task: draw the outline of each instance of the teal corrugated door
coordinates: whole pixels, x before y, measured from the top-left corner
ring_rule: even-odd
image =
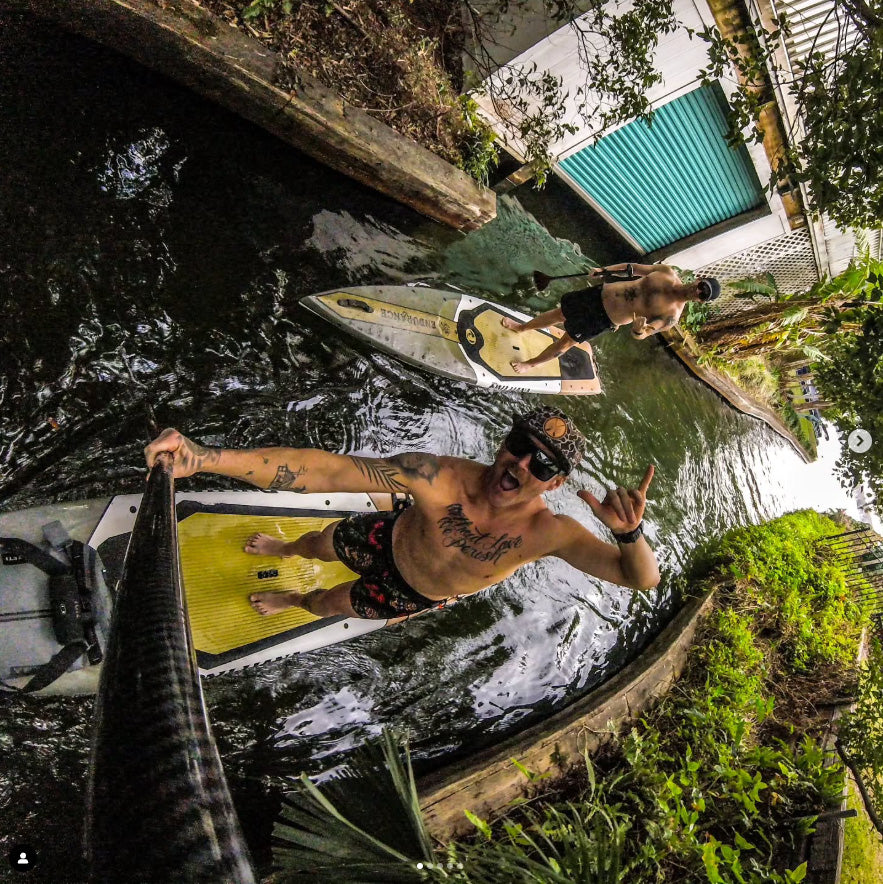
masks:
[[[763,204],[763,191],[745,146],[732,150],[725,141],[726,125],[720,87],[701,87],[657,109],[650,125],[635,120],[561,162],[560,166],[643,250],[650,252]]]

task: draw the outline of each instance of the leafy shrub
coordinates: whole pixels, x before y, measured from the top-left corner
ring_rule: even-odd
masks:
[[[848,713],[840,720],[840,739],[853,762],[862,774],[862,779],[869,794],[878,817],[883,818],[883,648],[876,638],[872,643],[870,656],[860,673],[858,697],[854,710]]]
[[[679,321],[679,324],[694,334],[707,322],[711,308],[710,304],[702,302],[689,301]]]
[[[477,820],[485,834],[478,843],[448,847],[464,868],[452,879],[473,882],[605,880],[614,867],[622,880],[632,882],[733,881],[797,882],[805,875],[805,864],[792,868],[792,856],[820,810],[838,800],[843,781],[842,767],[826,764],[825,754],[811,736],[785,742],[774,734],[794,730],[787,720],[774,720],[794,706],[786,685],[811,673],[834,672],[840,684],[850,671],[862,617],[846,591],[842,574],[834,561],[816,552],[816,541],[840,529],[826,517],[809,512],[792,514],[764,525],[736,529],[698,552],[691,579],[704,572],[699,590],[715,582],[719,587],[715,607],[696,638],[685,673],[667,697],[596,762],[604,774],[596,777],[589,763],[588,787],[570,802],[544,803],[529,811],[515,811],[495,827]]]
[[[493,131],[478,115],[478,105],[470,96],[462,95],[459,99],[463,117],[463,123],[458,144],[463,159],[456,164],[473,178],[486,186],[489,182],[489,174],[499,163],[499,154],[495,143],[496,135]]]

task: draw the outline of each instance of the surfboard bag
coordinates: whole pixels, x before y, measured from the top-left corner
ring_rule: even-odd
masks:
[[[96,551],[79,541],[71,540],[57,521],[44,527],[44,533],[53,548],[64,552],[69,560],[67,564],[30,543],[16,538],[0,538],[3,565],[30,563],[47,574],[51,622],[56,639],[62,647],[51,659],[36,670],[27,684],[20,689],[4,684],[5,688],[26,693],[42,689],[60,677],[83,653],[87,653],[89,662],[94,665],[101,662],[103,656],[94,627],[95,622],[92,599],[96,586],[96,572],[100,565]]]

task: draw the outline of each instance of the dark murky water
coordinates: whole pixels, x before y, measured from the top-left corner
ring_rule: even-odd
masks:
[[[533,268],[560,273],[579,268],[582,255],[572,241],[555,238],[514,199],[501,200],[498,220],[468,237],[445,229],[313,163],[265,134],[117,56],[30,19],[0,12],[0,296],[3,305],[0,434],[0,507],[9,510],[53,500],[102,496],[140,488],[147,412],[208,444],[317,446],[340,452],[385,454],[414,448],[491,460],[512,414],[537,398],[483,391],[416,371],[348,340],[296,306],[299,295],[339,285],[423,279],[536,310],[550,306],[561,290],[540,298],[528,282]],[[261,781],[272,775],[327,771],[344,762],[348,751],[389,723],[410,731],[418,762],[427,767],[497,739],[598,684],[648,641],[668,615],[671,601],[665,586],[645,597],[590,579],[555,559],[530,566],[502,585],[440,614],[238,676],[221,677],[204,684],[214,724],[245,822],[260,857],[266,853]],[[698,541],[729,526],[775,515],[807,499],[781,478],[782,464],[800,470],[793,451],[759,423],[733,413],[654,344],[607,336],[596,348],[606,395],[562,402],[590,438],[591,453],[573,481],[549,498],[553,508],[593,523],[573,488],[638,480],[651,459],[657,466],[647,531],[669,573],[676,571]],[[88,735],[89,703],[27,701],[10,705],[10,719],[0,731],[0,836],[42,845],[52,880],[78,880],[74,867]],[[620,258],[614,246],[584,228],[571,234],[598,263]],[[227,487],[203,476],[198,487]]]

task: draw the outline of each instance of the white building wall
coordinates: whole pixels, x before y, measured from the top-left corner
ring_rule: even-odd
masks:
[[[655,109],[701,86],[699,71],[708,65],[707,44],[697,37],[691,37],[687,29],[697,30],[714,25],[714,18],[705,0],[674,0],[674,16],[685,26],[670,34],[662,35],[655,53],[655,64],[663,79],[646,93],[651,106]],[[579,39],[574,29],[568,25],[553,32],[511,59],[509,66],[524,69],[536,64],[539,71],[545,70],[562,79],[568,92],[566,121],[577,127],[576,134],[566,136],[553,146],[551,153],[562,160],[591,144],[599,136],[598,127],[582,119],[579,113],[578,88],[584,85],[586,76],[579,63]],[[790,230],[786,212],[779,196],[774,192],[767,195],[771,216],[754,221],[686,250],[666,257],[683,267],[707,265],[717,260],[730,249],[746,249]],[[501,125],[500,116],[505,116],[505,108],[495,108],[485,95],[476,100],[509,150],[524,160],[524,146]],[[763,145],[750,142],[746,147],[761,183],[765,185],[771,179],[771,171]],[[562,171],[556,170],[559,177],[597,210],[598,206]],[[607,6],[612,12],[621,14],[631,8],[630,2],[612,1]],[[735,79],[720,83],[728,99],[735,87]],[[620,234],[630,241],[624,230],[619,229]],[[505,67],[499,75],[507,75]],[[615,220],[607,218],[617,228]]]
[[[674,14],[686,27],[661,37],[656,52],[655,63],[664,80],[650,89],[647,95],[652,107],[658,107],[700,86],[698,71],[708,63],[706,44],[697,38],[691,39],[686,28],[698,29],[714,24],[713,16],[703,0],[674,0]],[[585,85],[586,75],[579,65],[579,38],[574,28],[566,24],[510,60],[509,67],[525,69],[535,63],[540,71],[546,70],[562,79],[569,94],[565,121],[577,127],[579,131],[563,138],[552,147],[552,155],[564,159],[591,143],[598,135],[597,127],[582,119],[579,113],[578,88]],[[476,96],[476,100],[510,150],[523,160],[523,145],[500,125],[500,117],[487,96]],[[631,3],[614,1],[607,4],[614,13],[622,14],[631,8]],[[604,46],[596,43],[595,50],[604,52]],[[505,67],[497,76],[506,77]]]

